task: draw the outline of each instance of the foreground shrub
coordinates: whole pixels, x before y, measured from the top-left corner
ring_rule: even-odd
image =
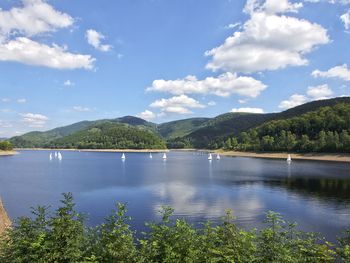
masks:
[[[145,223],[150,229],[137,240],[136,233],[131,230],[125,204],[117,204],[116,211],[106,218],[104,223],[93,228],[87,228],[84,224],[84,216],[76,212],[72,194],[68,193],[63,195],[62,205],[53,213],[49,213],[47,207],[39,207],[32,210],[33,217],[20,217],[0,240],[0,262],[40,262],[186,262],[260,262],[350,262],[350,231],[345,232],[337,244],[333,245],[314,233],[303,232],[296,230],[296,225],[285,222],[277,212],[267,212],[265,223],[268,225],[260,231],[254,230],[248,231],[238,228],[234,223],[234,218],[229,210],[218,226],[207,222],[196,228],[183,219],[171,219],[174,210],[168,207],[163,207],[161,211],[162,221],[158,223]]]

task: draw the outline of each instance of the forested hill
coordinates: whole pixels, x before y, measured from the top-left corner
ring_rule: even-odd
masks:
[[[228,138],[223,146],[224,148],[232,150],[275,151],[319,152],[350,152],[350,103],[339,103],[332,106],[322,107],[316,110],[300,115],[291,118],[274,120],[264,123],[257,127],[241,133],[240,135]]]
[[[227,138],[237,137],[242,133],[260,126],[274,120],[283,120],[300,116],[309,112],[318,110],[323,107],[332,107],[341,103],[350,105],[350,97],[341,97],[332,99],[315,101],[307,103],[279,113],[256,114],[244,113],[226,113],[213,118],[192,118],[159,124],[152,123],[137,117],[129,116],[114,119],[91,121],[84,121],[63,127],[44,132],[31,132],[20,136],[14,137],[10,140],[15,147],[25,148],[42,147],[46,148],[63,146],[68,147],[109,147],[107,148],[125,147],[118,145],[116,140],[111,138],[115,135],[105,129],[110,126],[119,127],[116,129],[126,129],[133,134],[133,138],[127,137],[123,138],[121,134],[127,135],[122,132],[118,133],[117,139],[121,141],[128,141],[128,145],[134,145],[133,148],[144,147],[141,145],[146,145],[150,146],[148,142],[138,143],[137,136],[145,137],[152,136],[161,140],[162,144],[157,141],[153,141],[159,146],[162,146],[166,141],[168,148],[217,148],[224,147]],[[105,141],[100,140],[105,131],[108,133],[108,141],[115,141],[111,145]],[[100,134],[94,133],[96,137],[92,135],[97,129],[101,129]],[[78,144],[78,138],[82,144]]]
[[[256,127],[268,121],[275,120],[285,119],[299,116],[308,112],[317,110],[322,107],[333,106],[341,103],[350,104],[350,97],[340,97],[331,99],[315,101],[310,102],[293,108],[279,113],[256,114],[244,113],[227,113],[216,117],[206,122],[204,126],[183,137],[174,139],[168,141],[168,146],[171,148],[192,147],[197,148],[214,148],[223,147],[222,143],[230,136],[234,135],[237,136],[242,132]]]

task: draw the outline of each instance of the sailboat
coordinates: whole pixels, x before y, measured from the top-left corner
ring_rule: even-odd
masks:
[[[57,154],[57,158],[60,160],[62,160],[62,155],[59,151]]]
[[[124,152],[121,157],[122,160],[125,160],[126,158]]]
[[[208,159],[209,160],[211,161],[212,159],[212,154],[210,153],[209,152]]]
[[[150,160],[151,159],[153,158],[152,153],[149,154],[149,155]]]
[[[217,160],[220,160],[221,158],[219,154],[217,154],[216,157]]]
[[[286,160],[289,165],[292,161],[291,156],[292,155],[288,154],[287,160]]]
[[[49,158],[51,162],[52,159],[52,153],[50,153]]]
[[[165,159],[166,161],[167,157],[166,153],[164,153],[162,158],[163,158],[164,161]]]
[[[56,159],[58,155],[57,152],[57,151],[55,151],[54,156]]]

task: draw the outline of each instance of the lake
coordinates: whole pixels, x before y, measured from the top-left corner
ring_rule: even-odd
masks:
[[[13,219],[19,216],[30,214],[30,206],[49,205],[56,209],[63,192],[73,192],[78,211],[88,214],[88,225],[100,224],[114,207],[115,202],[128,202],[129,215],[133,218],[132,225],[134,229],[145,230],[144,221],[159,220],[158,212],[162,205],[168,205],[175,209],[175,216],[184,217],[195,224],[203,220],[218,222],[228,208],[233,210],[238,225],[245,228],[261,227],[266,211],[271,210],[281,213],[286,220],[298,222],[298,227],[303,230],[320,232],[332,241],[346,228],[350,228],[350,164],[312,161],[294,161],[289,165],[283,160],[231,157],[223,157],[219,160],[207,161],[207,155],[190,152],[169,152],[167,161],[162,161],[162,153],[154,153],[151,160],[148,153],[127,153],[124,163],[120,158],[122,153],[61,151],[63,158],[61,162],[57,159],[49,160],[49,151],[21,151],[17,156],[0,157],[0,193],[9,215]]]

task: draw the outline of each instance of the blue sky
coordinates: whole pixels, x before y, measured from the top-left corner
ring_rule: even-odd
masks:
[[[230,111],[265,112],[277,112],[313,100],[348,95],[350,76],[350,0],[250,0],[246,1],[232,0],[185,0],[177,1],[163,0],[117,1],[49,0],[0,0],[0,137],[8,137],[34,130],[45,130],[83,120],[120,117],[126,115],[139,116],[157,123],[172,120],[200,116],[213,116]]]

